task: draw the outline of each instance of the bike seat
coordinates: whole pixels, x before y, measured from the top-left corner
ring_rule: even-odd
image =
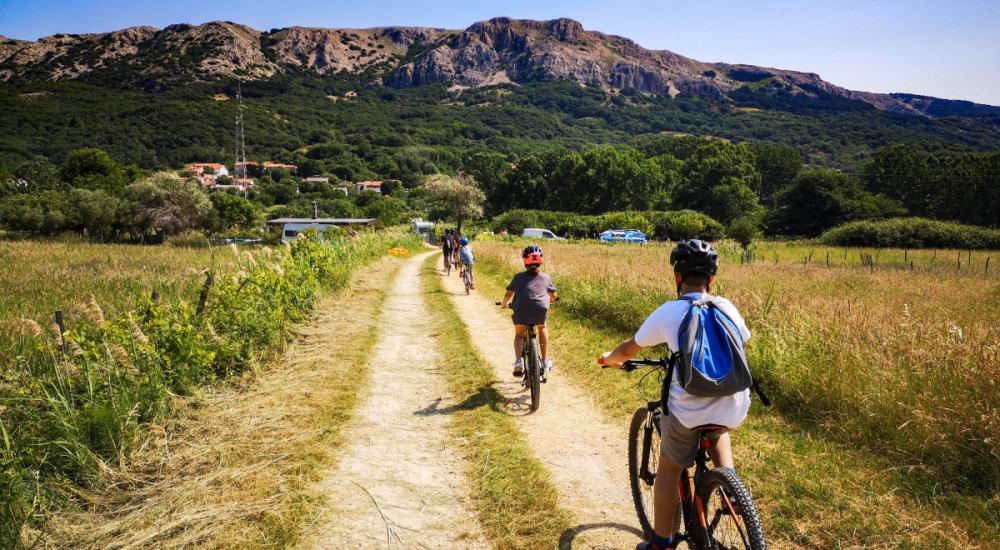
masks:
[[[727,426],[723,426],[711,424],[705,424],[692,428],[692,430],[706,433],[711,432],[723,430],[728,430]]]

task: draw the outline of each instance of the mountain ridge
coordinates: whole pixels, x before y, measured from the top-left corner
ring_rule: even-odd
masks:
[[[303,70],[321,74],[342,72],[369,76],[369,85],[405,88],[434,84],[462,87],[473,87],[564,79],[615,93],[626,90],[656,95],[700,96],[721,102],[735,99],[802,101],[827,98],[859,102],[867,107],[895,113],[933,117],[1000,115],[1000,107],[905,93],[878,93],[850,90],[824,81],[818,74],[744,64],[702,62],[667,50],[649,50],[628,38],[586,29],[577,21],[566,18],[541,21],[499,17],[475,23],[462,30],[409,26],[346,29],[297,26],[263,31],[229,21],[214,21],[199,25],[177,24],[158,29],[141,25],[104,33],[51,35],[32,42],[0,37],[0,82],[25,83],[44,81],[88,80],[100,77],[120,85],[153,89],[231,78],[259,80]]]

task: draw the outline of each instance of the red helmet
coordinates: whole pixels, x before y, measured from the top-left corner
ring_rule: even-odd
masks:
[[[541,248],[535,245],[532,245],[525,248],[522,252],[522,256],[525,267],[536,266],[540,266],[544,263],[543,254]]]

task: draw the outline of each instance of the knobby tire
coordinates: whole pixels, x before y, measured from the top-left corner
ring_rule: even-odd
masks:
[[[541,363],[541,355],[537,337],[530,339],[530,349],[527,366],[531,401],[531,411],[537,411],[540,405],[540,388],[541,384],[540,379],[542,366]]]
[[[751,492],[735,474],[727,470],[717,468],[705,473],[699,488],[699,494],[705,508],[705,516],[708,523],[708,535],[716,548],[736,548],[750,550],[766,550],[766,543],[760,518],[753,502]]]

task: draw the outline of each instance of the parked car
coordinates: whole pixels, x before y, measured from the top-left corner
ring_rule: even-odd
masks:
[[[536,238],[550,240],[565,240],[565,239],[554,234],[553,232],[546,229],[538,228],[525,228],[522,233],[522,237],[531,238]]]
[[[600,233],[599,240],[602,242],[623,242],[641,244],[646,244],[647,240],[645,233],[635,229],[610,229]]]

